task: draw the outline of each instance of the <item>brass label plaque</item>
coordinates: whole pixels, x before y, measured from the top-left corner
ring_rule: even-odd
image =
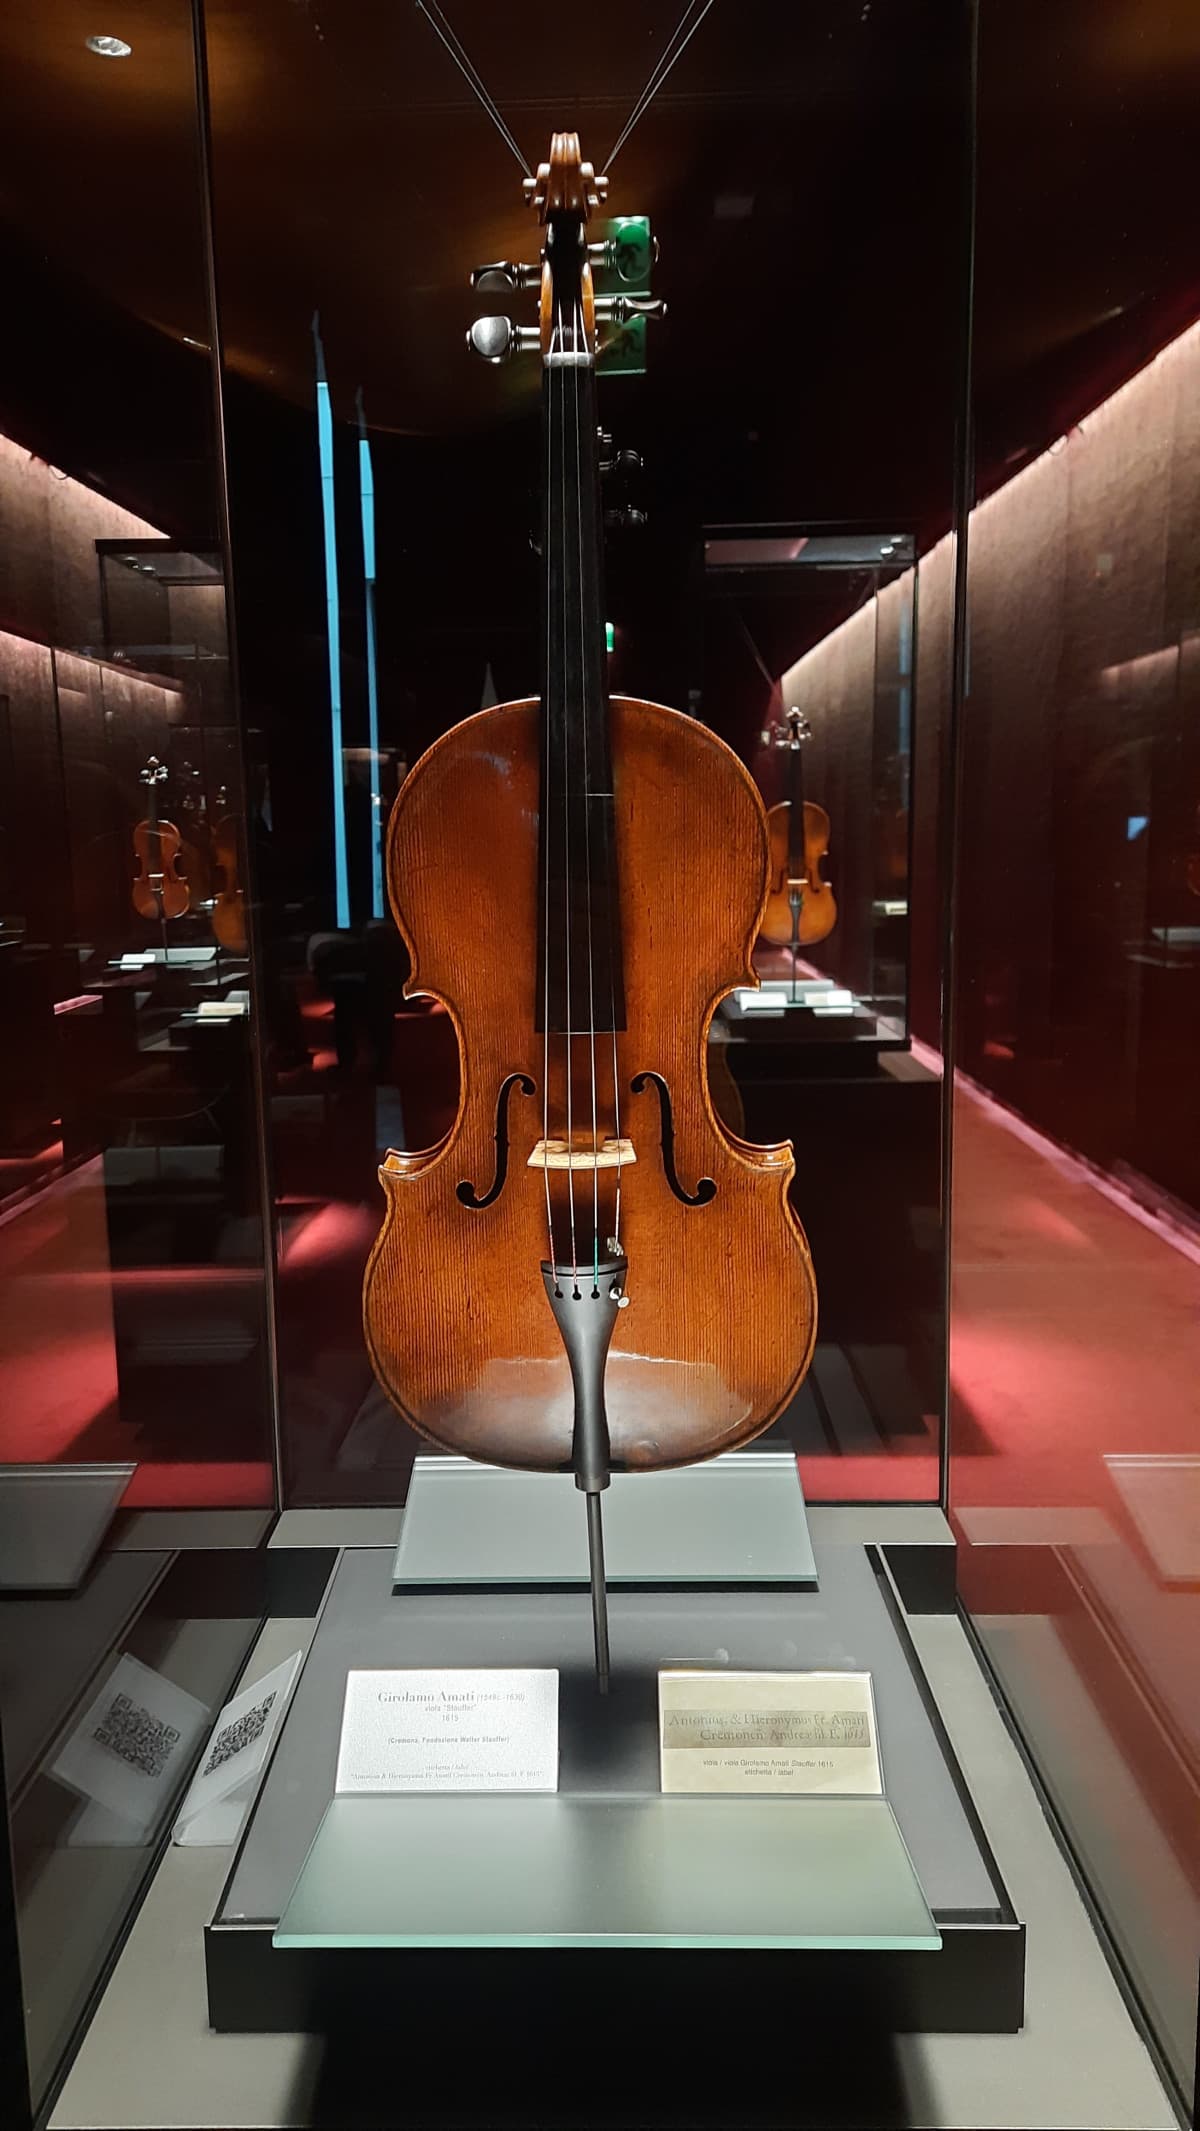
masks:
[[[810,1793],[881,1795],[883,1787],[870,1674],[862,1673],[715,1672],[704,1668],[668,1668],[659,1673],[661,1779],[663,1791]]]

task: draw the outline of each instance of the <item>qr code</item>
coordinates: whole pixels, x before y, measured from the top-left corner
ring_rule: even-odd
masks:
[[[178,1729],[152,1715],[147,1709],[136,1704],[128,1694],[118,1692],[92,1735],[95,1741],[115,1754],[140,1772],[152,1778],[161,1776],[181,1735]]]
[[[201,1771],[202,1775],[209,1775],[219,1768],[233,1756],[252,1744],[261,1736],[268,1716],[276,1697],[276,1691],[272,1691],[259,1703],[229,1724],[217,1735],[208,1759]]]

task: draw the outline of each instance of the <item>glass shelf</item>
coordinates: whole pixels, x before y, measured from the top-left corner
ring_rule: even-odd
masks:
[[[768,1948],[937,1951],[942,1943],[887,1799],[575,1795],[335,1797],[329,1806],[272,1941],[277,1948],[402,1946]]]

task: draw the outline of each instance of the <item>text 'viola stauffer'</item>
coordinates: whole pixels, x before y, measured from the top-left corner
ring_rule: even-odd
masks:
[[[816,1292],[807,1244],[787,1198],[794,1167],[790,1145],[756,1146],[732,1136],[713,1112],[706,1071],[707,1031],[720,998],[754,978],[749,959],[768,895],[768,834],[763,802],[736,756],[704,726],[665,707],[607,693],[595,373],[597,310],[585,227],[604,185],[581,160],[576,134],[558,134],[529,191],[545,230],[541,269],[502,268],[512,288],[539,282],[543,428],[543,589],[541,697],[488,709],[453,728],[418,761],[396,800],[388,831],[391,906],[413,962],[408,991],[434,995],[452,1015],[461,1054],[461,1098],[453,1127],[434,1149],[389,1154],[380,1172],[387,1206],[364,1286],[365,1329],[375,1371],[398,1411],[443,1448],[505,1466],[574,1473],[588,1500],[599,1677],[608,1680],[599,1503],[612,1471],[642,1472],[694,1462],[743,1445],[769,1425],[805,1375],[815,1338]],[[527,330],[492,318],[472,328],[472,346],[493,361],[521,348]]]

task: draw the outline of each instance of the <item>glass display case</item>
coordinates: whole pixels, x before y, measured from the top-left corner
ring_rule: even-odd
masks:
[[[911,536],[822,526],[804,530],[710,530],[705,541],[706,618],[716,693],[731,661],[753,660],[762,676],[764,717],[750,766],[767,803],[773,853],[770,902],[754,953],[759,990],[739,989],[721,1008],[728,1026],[749,1041],[759,1029],[767,1040],[872,1044],[881,1049],[904,1048],[910,1033],[908,931],[916,671],[914,542]],[[796,832],[803,809],[817,843],[813,854],[829,893],[788,894],[788,882],[806,877],[808,855]],[[773,674],[759,643],[765,636],[778,667]]]
[[[910,965],[937,972],[942,919],[937,871],[910,858],[937,847],[950,639],[935,631],[917,669],[914,566],[919,530],[945,525],[955,506],[966,266],[961,207],[967,116],[965,36],[958,14],[916,6],[863,40],[839,19],[774,21],[749,42],[715,12],[680,55],[668,89],[628,139],[590,239],[649,228],[639,261],[597,268],[597,303],[665,306],[665,316],[601,323],[596,388],[603,457],[605,676],[610,691],[687,710],[749,769],[774,826],[769,935],[730,920],[730,989],[714,1019],[706,1071],[713,1104],[732,1133],[797,1148],[792,1204],[817,1264],[822,1327],[815,1363],[775,1432],[799,1452],[809,1493],[833,1499],[935,1500],[945,1397],[939,1074],[911,1049]],[[271,782],[272,828],[261,842],[263,963],[269,1023],[267,1109],[278,1224],[278,1350],[285,1493],[295,1503],[387,1501],[403,1490],[415,1443],[374,1384],[361,1336],[360,1287],[384,1208],[376,1172],[389,1149],[431,1148],[453,1125],[461,1093],[453,1011],[408,978],[412,937],[394,929],[384,893],[386,818],[421,752],[479,709],[539,688],[539,362],[527,353],[481,364],[463,342],[471,321],[532,316],[517,273],[469,287],[471,269],[537,255],[517,168],[426,21],[396,23],[392,56],[411,119],[397,163],[393,94],[376,88],[375,55],[344,15],[324,102],[326,139],[354,139],[367,227],[403,204],[449,159],[464,173],[461,196],[432,193],[413,244],[389,245],[393,331],[378,333],[370,244],[350,260],[335,219],[321,222],[321,169],[290,137],[249,165],[232,76],[213,72],[214,233],[222,300],[232,545],[245,708]],[[925,338],[895,351],[912,419],[873,430],[856,298],[796,339],[820,249],[785,142],[794,99],[815,68],[828,87],[824,124],[908,172],[923,245],[904,262],[840,201],[854,259],[845,283],[921,307]],[[817,881],[790,954],[787,714],[798,706],[813,730],[803,752],[806,791],[829,818],[824,896],[837,924],[810,947]],[[473,58],[503,109],[550,108],[565,90],[532,24],[512,48],[472,20]],[[256,257],[244,244],[248,197],[274,228],[308,232],[288,270],[299,295],[265,310]],[[720,823],[677,831],[676,880],[661,874],[662,917],[687,955],[689,866],[703,872]],[[326,63],[289,9],[264,10],[250,41],[299,82]],[[621,94],[596,83],[573,112],[586,156],[603,154]],[[605,80],[653,66],[655,31],[640,19],[601,65]],[[889,54],[919,39],[933,124],[921,125]],[[732,288],[746,291],[754,324],[710,331]],[[463,901],[489,904],[495,884],[463,864]],[[925,982],[926,1039],[941,1052],[937,982]],[[536,163],[550,140],[521,116],[521,152]],[[780,270],[803,225],[803,274]],[[765,97],[783,128],[745,123]],[[520,949],[499,927],[493,952],[503,962]]]

